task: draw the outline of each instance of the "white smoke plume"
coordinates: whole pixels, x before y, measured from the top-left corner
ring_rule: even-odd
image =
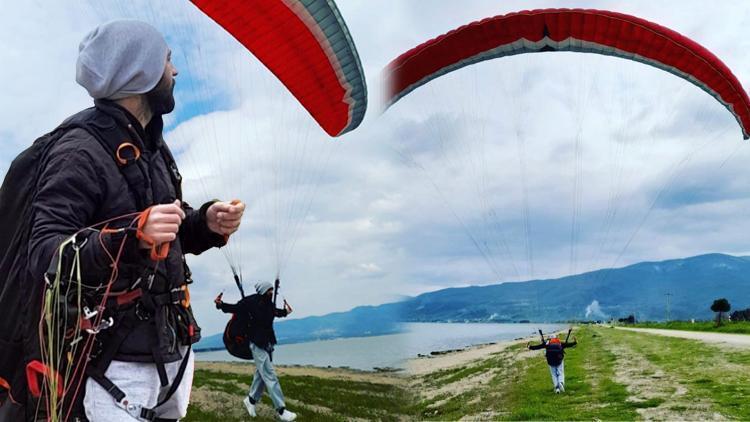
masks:
[[[586,318],[597,319],[606,319],[607,315],[602,312],[599,302],[597,300],[593,300],[586,308],[585,315]]]

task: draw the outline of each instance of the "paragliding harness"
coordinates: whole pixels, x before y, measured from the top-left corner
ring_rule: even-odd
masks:
[[[253,355],[250,346],[249,332],[252,322],[251,315],[243,324],[236,314],[232,314],[231,318],[226,325],[222,338],[224,344],[226,349],[231,355],[244,360],[253,360]],[[235,273],[234,275],[235,283],[240,291],[242,300],[246,299],[242,283],[241,277]],[[221,301],[222,292],[216,299]]]
[[[552,366],[558,366],[563,361],[564,357],[564,348],[562,343],[559,338],[555,337],[546,340],[545,355],[548,363]],[[567,334],[565,342],[567,343],[572,329],[570,329]],[[539,331],[542,338],[542,343],[545,344],[545,339],[540,329]]]
[[[80,357],[86,369],[73,368],[79,378],[76,396],[85,376],[91,377],[113,396],[117,404],[137,419],[154,420],[155,410],[127,401],[125,394],[104,375],[125,339],[138,323],[152,319],[159,334],[152,351],[162,387],[169,385],[163,357],[159,352],[169,345],[162,334],[168,325],[175,330],[172,348],[180,339],[187,347],[199,340],[200,333],[190,309],[188,285],[193,281],[183,255],[185,283],[179,287],[162,285],[163,294],[152,290],[156,276],[155,268],[149,268],[125,291],[98,301],[98,287],[84,295],[84,303],[74,303],[64,294],[60,299],[67,314],[66,324],[80,324],[80,329],[92,338],[95,345],[88,356]],[[19,273],[18,266],[27,247],[30,236],[31,203],[35,194],[37,182],[52,147],[68,132],[75,129],[82,129],[92,136],[110,153],[136,199],[138,208],[147,210],[140,214],[136,237],[143,238],[140,230],[147,219],[153,200],[148,166],[140,161],[140,149],[126,139],[133,137],[105,111],[109,104],[97,101],[96,105],[69,118],[54,130],[38,139],[14,160],[0,191],[0,209],[9,225],[0,225],[0,241],[6,246],[0,270],[8,276],[0,293],[14,283],[23,287],[26,269]],[[47,368],[38,354],[41,350],[37,333],[30,331],[39,325],[35,322],[41,302],[32,287],[28,308],[23,313],[29,320],[23,323],[24,341],[32,344],[14,352],[23,355],[22,349],[33,356],[0,356],[0,393],[5,389],[11,403],[29,393],[34,400],[40,400],[43,394],[55,394],[60,399],[65,391],[60,381],[56,392],[51,393],[40,386],[40,380],[59,380],[65,368]],[[61,249],[59,264],[55,258],[45,277],[49,290],[53,279],[62,284],[71,281],[59,276],[65,274],[70,256]],[[171,153],[164,145],[160,152],[169,169],[177,198],[181,199],[181,178]],[[170,388],[155,407],[162,405],[174,394],[185,372],[190,352],[188,348]],[[82,397],[67,398],[72,411],[65,414],[83,418]],[[151,258],[156,261],[166,258],[170,244],[163,244],[160,248],[152,247]],[[66,342],[69,347],[83,338],[69,339],[69,327],[62,327],[63,339],[46,339],[54,343]],[[85,241],[79,244],[73,236],[70,249],[79,249],[85,246]],[[101,331],[105,331],[106,339],[95,338]],[[10,296],[2,295],[0,299],[13,300]],[[27,386],[22,385],[24,369]],[[57,274],[57,268],[63,268],[62,274]],[[6,401],[0,396],[0,407]],[[29,362],[23,369],[21,362]]]
[[[222,339],[226,349],[231,355],[244,360],[253,360],[253,355],[250,346],[249,332],[251,321],[246,324],[241,324],[234,313],[226,325]]]

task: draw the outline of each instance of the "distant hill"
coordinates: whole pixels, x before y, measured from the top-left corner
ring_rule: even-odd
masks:
[[[346,312],[342,312],[291,320],[280,319],[274,324],[279,343],[285,344],[350,337],[359,337],[400,333],[400,304],[395,303],[376,306],[366,306],[358,307]],[[223,349],[222,332],[202,339],[194,348],[197,351]]]
[[[656,262],[644,262],[621,268],[601,270],[555,279],[472,287],[445,289],[420,295],[404,303],[402,318],[406,321],[514,322],[525,320],[535,322],[615,318],[635,314],[639,320],[661,320],[666,318],[666,293],[670,293],[670,315],[672,319],[709,318],[713,315],[709,308],[714,298],[726,297],[735,309],[750,307],[750,258],[718,254],[709,254],[694,257]]]
[[[750,307],[750,257],[739,257],[721,254],[709,254],[687,258],[653,262],[644,262],[621,268],[596,271],[554,279],[446,289],[427,293],[396,303],[355,308],[350,311],[286,321],[281,319],[276,325],[280,343],[293,343],[327,339],[399,333],[400,322],[553,322],[559,321],[618,318],[633,314],[640,320],[663,320],[666,316],[666,293],[670,293],[670,315],[672,319],[707,319],[713,316],[709,308],[713,300],[725,296],[736,310]],[[196,350],[222,348],[221,333],[204,339],[197,345]]]

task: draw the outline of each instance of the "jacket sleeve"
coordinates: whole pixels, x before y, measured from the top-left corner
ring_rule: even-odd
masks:
[[[282,318],[287,316],[288,314],[287,310],[285,309],[280,309],[276,308],[275,311],[275,315],[276,317],[280,317]]]
[[[565,342],[562,344],[563,348],[563,349],[568,348],[574,347],[578,344],[577,343],[576,341],[572,342]]]
[[[529,349],[532,350],[537,350],[544,349],[546,345],[543,343],[542,343],[538,345],[533,345],[529,346]]]
[[[206,213],[208,209],[215,201],[211,201],[204,204],[199,210],[195,210],[186,203],[182,204],[186,215],[180,227],[179,236],[184,253],[189,253],[197,255],[213,247],[222,247],[227,243],[223,235],[215,233],[209,229],[206,220]]]
[[[52,264],[56,266],[58,249],[63,242],[87,226],[97,223],[93,220],[105,197],[105,188],[101,181],[102,171],[96,167],[98,158],[94,157],[82,146],[88,141],[80,131],[72,131],[61,139],[50,152],[48,161],[42,168],[37,184],[37,192],[32,207],[31,233],[28,248],[29,265],[33,275],[42,277]],[[105,234],[92,230],[86,230],[77,235],[77,244],[82,245],[80,251],[81,264],[87,273],[110,273],[112,260],[122,246],[121,259],[124,263],[142,259],[134,234],[129,232]],[[113,224],[119,227],[129,225],[130,218]]]
[[[237,313],[240,309],[239,303],[237,304],[230,304],[222,302],[218,305],[218,306],[221,311],[225,313]]]

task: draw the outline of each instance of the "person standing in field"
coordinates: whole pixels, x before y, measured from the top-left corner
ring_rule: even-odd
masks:
[[[558,394],[565,391],[564,385],[565,381],[564,368],[564,349],[577,346],[577,341],[574,336],[573,342],[561,342],[557,335],[552,335],[548,340],[536,345],[531,345],[531,342],[527,343],[528,350],[537,350],[544,349],[546,358],[550,371],[555,393]]]

